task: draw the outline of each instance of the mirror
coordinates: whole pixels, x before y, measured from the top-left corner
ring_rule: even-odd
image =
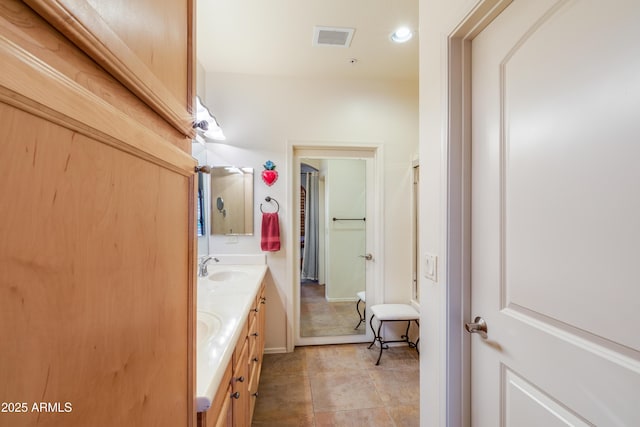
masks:
[[[299,201],[300,226],[299,235],[301,260],[300,267],[300,316],[299,321],[300,337],[335,337],[347,335],[365,335],[367,326],[364,317],[366,306],[365,294],[366,282],[366,191],[367,187],[366,160],[357,158],[300,158],[300,186]]]
[[[254,173],[253,168],[228,166],[222,167],[213,167],[211,173],[210,189],[211,193],[211,235],[253,235],[254,212],[253,207],[253,185]]]

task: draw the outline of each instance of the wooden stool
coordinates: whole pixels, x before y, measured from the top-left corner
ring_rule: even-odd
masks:
[[[356,308],[359,318],[359,322],[355,328],[354,329],[358,329],[360,325],[366,321],[366,300],[365,296],[365,291],[359,291],[361,292],[357,292],[358,302],[357,300]],[[360,311],[359,306],[361,302],[365,304],[365,306],[362,313]]]
[[[399,342],[406,342],[410,348],[415,348],[419,355],[418,343],[419,338],[414,342],[409,341],[409,329],[412,321],[419,327],[419,321],[420,315],[418,311],[409,304],[379,304],[370,307],[370,311],[373,313],[370,320],[370,325],[373,332],[374,330],[374,338],[368,348],[371,348],[377,340],[380,345],[380,351],[376,365],[379,365],[383,349],[389,349],[388,343]],[[405,334],[401,336],[402,340],[383,340],[380,333],[382,326],[384,322],[397,322],[402,321],[408,322]],[[376,332],[373,326],[373,321],[374,317],[378,319],[379,325]]]

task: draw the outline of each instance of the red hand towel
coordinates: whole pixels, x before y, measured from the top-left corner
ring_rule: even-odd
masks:
[[[280,251],[279,217],[277,213],[263,213],[262,218],[261,243],[261,249],[264,251]]]

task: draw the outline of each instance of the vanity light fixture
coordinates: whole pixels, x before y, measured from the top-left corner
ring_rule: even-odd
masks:
[[[412,38],[413,34],[413,32],[410,28],[406,27],[401,27],[392,33],[390,37],[393,42],[398,43],[404,43],[408,41]]]
[[[193,126],[200,134],[207,138],[214,140],[225,140],[226,138],[215,117],[210,112],[208,108],[202,104],[199,95],[196,98],[196,120]]]

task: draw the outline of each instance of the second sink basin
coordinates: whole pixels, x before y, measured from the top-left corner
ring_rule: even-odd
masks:
[[[244,271],[234,270],[223,270],[225,271],[220,271],[213,273],[209,276],[209,280],[221,282],[227,281],[231,281],[240,280],[248,277],[248,273]]]
[[[197,345],[200,344],[210,338],[214,337],[219,331],[221,326],[221,322],[219,318],[214,314],[202,311],[197,311]]]

